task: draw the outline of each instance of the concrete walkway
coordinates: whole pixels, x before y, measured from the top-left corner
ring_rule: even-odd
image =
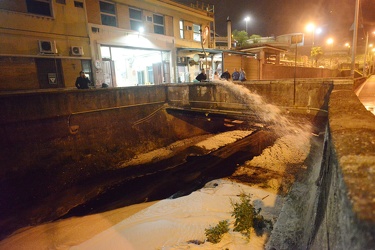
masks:
[[[375,116],[375,77],[374,75],[369,78],[368,78],[366,82],[364,82],[356,92],[356,96],[357,95],[359,99],[366,108],[368,110],[374,114]]]

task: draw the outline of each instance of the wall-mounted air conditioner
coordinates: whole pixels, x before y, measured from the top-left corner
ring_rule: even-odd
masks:
[[[55,41],[45,40],[40,40],[38,41],[39,47],[39,52],[43,54],[57,54],[56,43]]]
[[[71,54],[74,56],[80,56],[84,55],[83,47],[81,46],[72,46],[71,49]]]

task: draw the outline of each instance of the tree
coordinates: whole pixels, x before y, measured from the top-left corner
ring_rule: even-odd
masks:
[[[233,33],[233,37],[237,42],[238,46],[241,47],[245,46],[247,43],[248,38],[249,40],[248,33],[246,31],[242,31],[234,30]]]
[[[315,62],[315,66],[319,65],[317,63],[319,59],[323,56],[323,51],[321,47],[312,47],[311,52],[311,57],[314,58]]]
[[[258,43],[260,41],[261,37],[262,36],[254,34],[250,36],[249,39],[253,40],[253,43]]]

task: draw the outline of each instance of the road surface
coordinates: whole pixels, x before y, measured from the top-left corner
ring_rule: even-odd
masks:
[[[374,114],[375,116],[375,77],[373,74],[367,81],[363,83],[357,91],[356,93],[359,99],[366,108],[368,110]]]

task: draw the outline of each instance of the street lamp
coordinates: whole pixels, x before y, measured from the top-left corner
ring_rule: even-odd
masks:
[[[346,42],[344,46],[348,48],[348,56],[350,53],[350,49],[351,47],[349,43],[347,41],[347,44]]]
[[[327,41],[327,43],[330,47],[330,53],[331,51],[330,55],[331,53],[330,62],[330,68],[332,68],[332,50],[333,42],[334,42],[333,38],[328,38]]]
[[[306,30],[307,32],[311,32],[312,34],[312,47],[314,47],[314,38],[315,28],[315,24],[311,23],[310,23],[306,25]]]
[[[247,33],[247,24],[250,20],[250,17],[245,17],[244,22],[245,20],[245,29]]]

